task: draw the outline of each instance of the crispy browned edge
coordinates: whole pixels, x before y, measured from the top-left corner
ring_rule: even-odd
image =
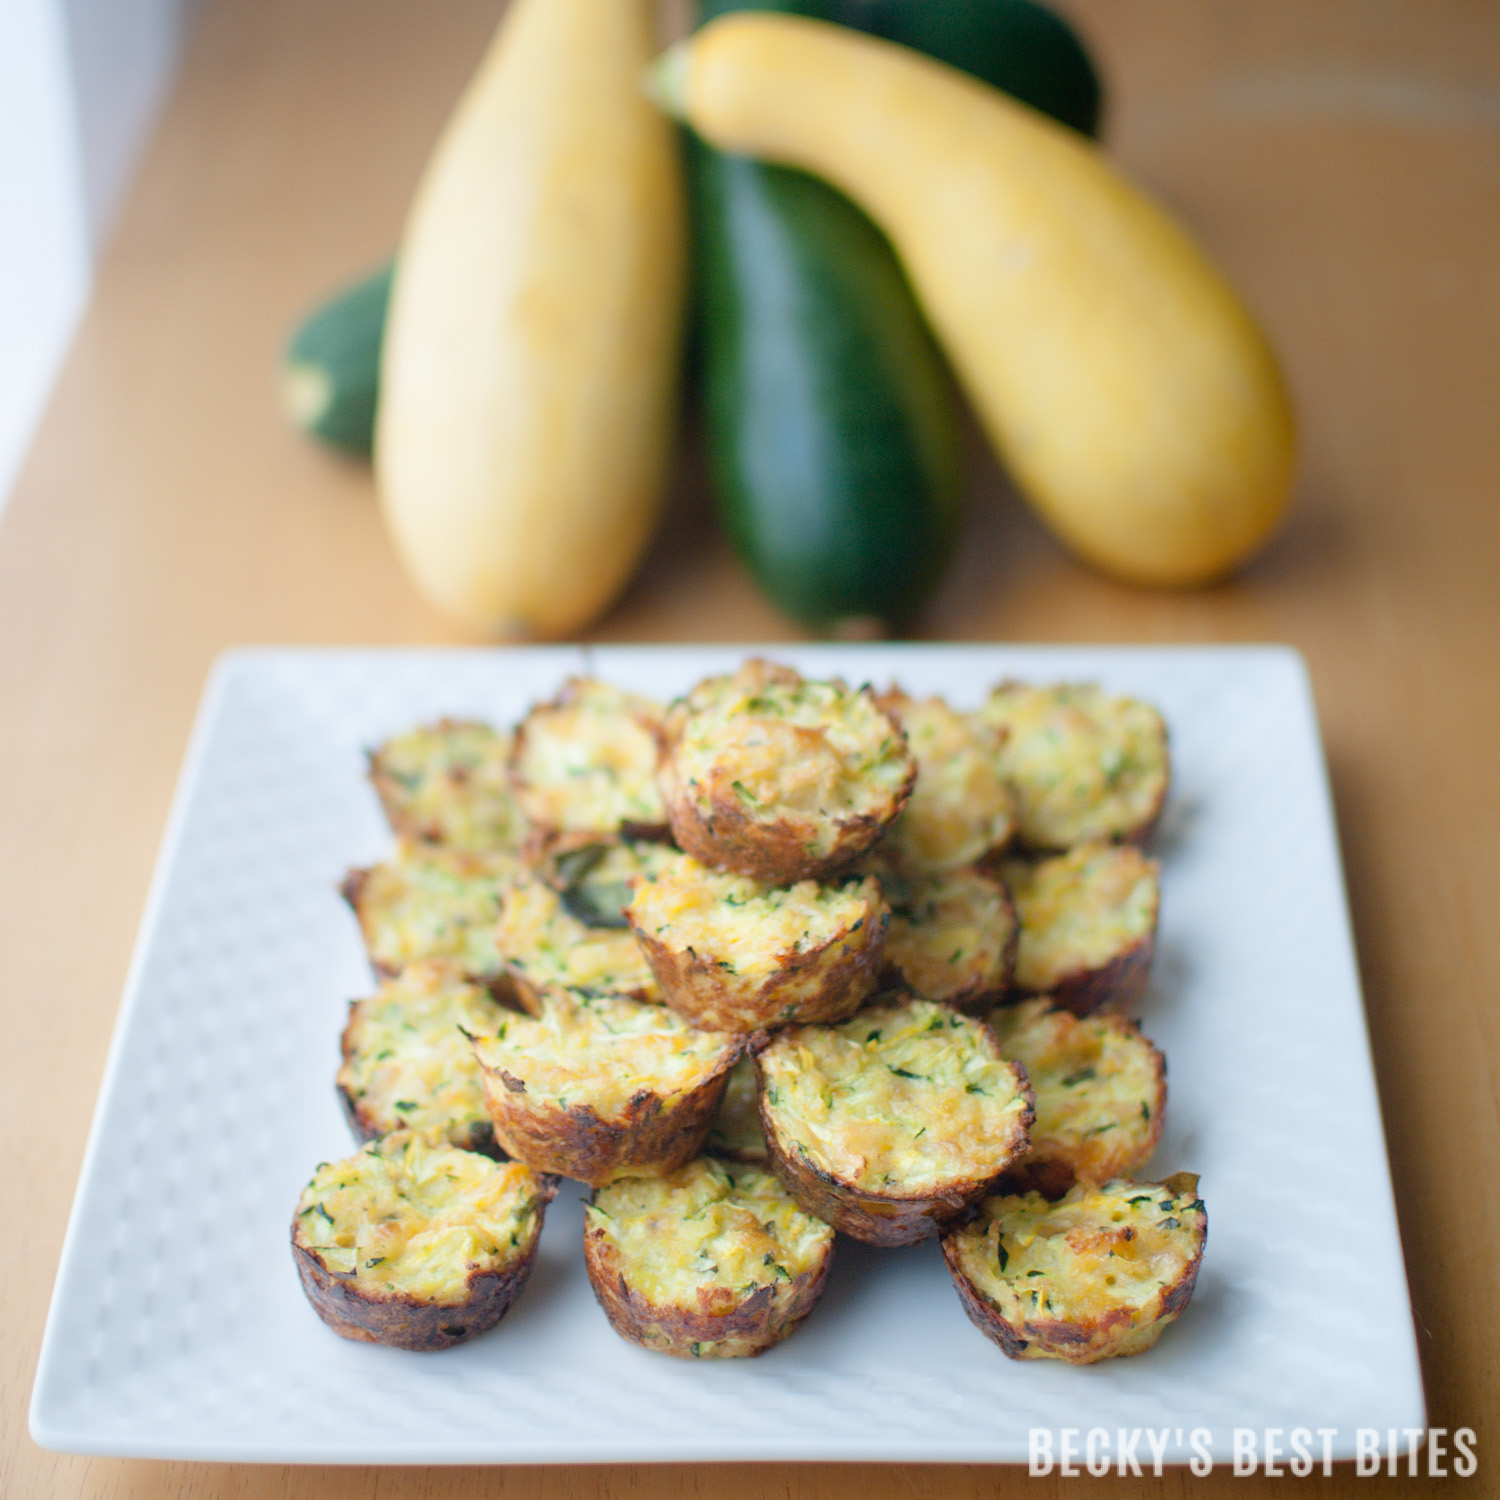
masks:
[[[1045,991],[1028,991],[1014,985],[1011,997],[1017,1000],[1041,993],[1050,994],[1058,1005],[1082,1018],[1106,1009],[1122,1011],[1134,1005],[1144,991],[1148,979],[1154,952],[1155,924],[1153,928],[1102,966],[1095,968],[1080,967],[1067,973]]]
[[[1129,1308],[1117,1308],[1088,1325],[1051,1318],[1024,1321],[1018,1331],[972,1283],[960,1266],[955,1236],[962,1225],[956,1223],[943,1233],[940,1247],[969,1320],[1013,1359],[1026,1359],[1028,1349],[1035,1347],[1052,1357],[1071,1363],[1086,1364],[1121,1356],[1110,1347],[1119,1332],[1127,1332],[1132,1322]],[[1152,1321],[1157,1335],[1185,1309],[1192,1297],[1207,1240],[1207,1213],[1204,1209],[1204,1234],[1180,1278],[1164,1293],[1158,1313]],[[1194,1174],[1177,1174],[1151,1186],[1169,1186]],[[1128,1354],[1143,1353],[1155,1343],[1154,1339]]]
[[[731,785],[698,783],[698,795],[676,776],[674,746],[685,722],[684,714],[672,718],[673,735],[663,758],[660,781],[674,840],[685,851],[704,864],[783,886],[806,878],[825,880],[844,869],[878,840],[909,799],[917,777],[916,761],[907,750],[910,764],[906,778],[879,815],[860,814],[838,821],[835,841],[827,856],[810,858],[806,847],[818,832],[811,820],[783,818],[764,822],[747,816]],[[905,732],[897,716],[886,713],[895,733],[905,742]],[[873,690],[867,684],[857,691],[869,696],[880,712]],[[701,796],[707,797],[707,808],[700,805]]]
[[[503,1269],[470,1271],[464,1300],[456,1304],[437,1304],[407,1293],[360,1287],[355,1279],[333,1273],[313,1250],[299,1242],[300,1224],[294,1213],[292,1224],[292,1247],[301,1284],[314,1310],[331,1329],[342,1337],[424,1353],[453,1347],[489,1330],[499,1322],[526,1284],[534,1261],[545,1208],[557,1191],[557,1179],[543,1175],[537,1210],[537,1226],[529,1245],[514,1264]]]
[[[817,1266],[786,1283],[762,1286],[749,1294],[722,1286],[697,1289],[697,1308],[655,1303],[630,1285],[617,1249],[604,1230],[586,1221],[584,1237],[585,1262],[594,1294],[614,1330],[624,1338],[643,1347],[682,1358],[695,1358],[693,1344],[739,1340],[748,1346],[736,1352],[738,1357],[754,1357],[788,1337],[804,1320],[822,1295],[835,1249],[832,1235]]]
[[[519,770],[531,719],[537,714],[567,707],[584,679],[575,675],[566,679],[555,698],[533,705],[514,732],[508,767],[513,789],[530,826],[523,853],[528,860],[539,861],[547,856],[569,849],[584,847],[615,836],[634,839],[666,840],[671,833],[668,822],[648,824],[627,822],[614,828],[565,832],[555,826],[535,820],[522,801],[526,784]],[[631,715],[655,740],[658,750],[657,773],[667,749],[666,727],[662,721]]]
[[[598,1187],[625,1173],[657,1174],[675,1170],[699,1152],[727,1085],[729,1071],[748,1045],[748,1037],[727,1048],[724,1059],[706,1080],[674,1102],[666,1103],[648,1087],[640,1088],[629,1100],[622,1118],[602,1119],[589,1104],[562,1109],[553,1104],[530,1099],[523,1081],[503,1069],[481,1068],[484,1096],[498,1143],[511,1157],[542,1173],[553,1173]]]
[[[818,1167],[799,1152],[788,1151],[773,1124],[773,1110],[768,1102],[758,1049],[756,1063],[761,1120],[772,1167],[787,1190],[802,1207],[851,1237],[876,1245],[893,1246],[910,1244],[932,1236],[996,1187],[1012,1161],[1025,1150],[1034,1113],[1034,1101],[1023,1065],[1011,1063],[1026,1104],[1025,1111],[1012,1128],[1010,1158],[999,1169],[981,1178],[954,1178],[949,1186],[917,1195],[881,1194],[862,1189]]]
[[[992,866],[984,862],[951,873],[970,873],[978,875],[996,887],[1010,918],[1010,931],[1002,956],[1001,976],[998,985],[981,987],[977,982],[950,995],[921,997],[952,1006],[964,1014],[975,1016],[980,1015],[1004,1001],[1011,991],[1020,935],[1019,921],[1009,891]],[[916,993],[900,968],[892,960],[883,967],[881,985]]]
[[[382,1123],[380,1116],[368,1102],[360,1100],[341,1079],[343,1068],[351,1064],[356,1049],[352,1037],[362,1000],[350,1001],[348,1017],[340,1039],[342,1065],[334,1084],[342,1111],[357,1141],[362,1144],[403,1127],[399,1119],[392,1123]],[[510,1159],[494,1139],[492,1122],[485,1120],[472,1122],[468,1130],[463,1132],[444,1132],[448,1144],[502,1161]]]
[[[339,892],[354,914],[360,929],[368,960],[375,975],[387,978],[396,977],[401,967],[377,960],[371,950],[371,935],[362,904],[364,890],[375,867],[350,868],[339,887]],[[524,1000],[511,974],[503,970],[493,973],[477,973],[462,969],[465,980],[487,990],[498,1003],[514,1009],[525,1008]]]
[[[830,960],[827,950],[847,936],[849,928],[841,929],[829,943],[809,952],[787,951],[777,955],[775,973],[754,985],[741,976],[726,973],[717,961],[688,949],[676,951],[638,926],[630,908],[625,914],[658,982],[667,1005],[702,1029],[748,1033],[791,1023],[834,1022],[850,1017],[876,988],[891,912],[880,896],[863,919],[863,942]],[[821,983],[816,992],[799,1002],[787,1003],[783,998],[790,987],[821,971]]]
[[[384,753],[388,741],[378,747],[366,751],[368,777],[376,793],[391,829],[397,836],[431,844],[442,844],[442,829],[434,823],[423,824],[407,816],[403,806],[403,790],[399,781],[387,772]],[[420,727],[436,733],[474,727],[488,729],[493,727],[476,720],[460,720],[445,716],[434,722]]]
[[[1171,786],[1173,771],[1170,731],[1165,718],[1153,704],[1136,699],[1154,712],[1161,726],[1164,772],[1159,792],[1147,813],[1137,824],[1113,834],[1099,837],[1099,841],[1132,844],[1142,847],[1149,841],[1160,819]],[[1011,849],[1033,855],[1064,853],[1071,845],[1057,845],[1027,842],[1019,820]],[[1008,677],[994,686],[992,694],[1014,686],[1025,687],[1035,685]]]
[[[1034,1191],[1053,1199],[1062,1197],[1081,1179],[1070,1152],[1065,1148],[1048,1154],[1040,1154],[1034,1149],[1022,1160],[1009,1169],[997,1185],[1000,1192],[1012,1196]],[[1148,1045],[1155,1083],[1150,1128],[1143,1147],[1126,1159],[1116,1162],[1109,1171],[1089,1180],[1100,1182],[1126,1176],[1146,1163],[1154,1153],[1164,1127],[1167,1094],[1165,1054],[1141,1032],[1138,1024],[1120,1015],[1097,1015],[1091,1018],[1119,1031],[1133,1033]]]

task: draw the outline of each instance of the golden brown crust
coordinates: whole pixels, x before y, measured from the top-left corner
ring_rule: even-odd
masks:
[[[510,1156],[539,1172],[553,1173],[597,1187],[626,1175],[654,1175],[676,1169],[699,1152],[720,1103],[737,1053],[728,1056],[719,1071],[693,1091],[666,1103],[648,1087],[632,1095],[623,1114],[603,1120],[589,1104],[565,1107],[527,1097],[524,1082],[504,1070],[484,1070],[483,1085],[497,1140]]]
[[[1130,1009],[1140,998],[1147,983],[1154,954],[1154,932],[1142,938],[1101,968],[1091,969],[1083,967],[1061,976],[1055,981],[1051,993],[1058,1005],[1082,1018],[1108,1008],[1118,1012]]]
[[[908,1245],[926,1239],[957,1218],[998,1183],[1002,1173],[971,1179],[955,1179],[944,1190],[912,1196],[873,1193],[840,1181],[782,1143],[768,1123],[763,1100],[762,1121],[774,1171],[799,1204],[840,1231],[869,1244],[884,1246]],[[1017,1152],[1025,1148],[1025,1128],[1017,1130]]]
[[[368,754],[368,774],[391,827],[399,838],[479,851],[518,848],[526,835],[525,819],[514,799],[508,769],[512,738],[481,722],[445,718],[389,740]]]
[[[711,871],[683,857],[656,880],[641,881],[626,916],[668,1005],[704,1029],[746,1033],[797,1022],[836,1021],[851,1015],[874,989],[891,915],[875,882],[869,879],[834,890],[805,882],[791,888],[757,887],[744,878]]]
[[[533,707],[515,731],[510,767],[517,800],[533,825],[526,851],[533,858],[598,842],[600,838],[661,839],[668,837],[668,823],[655,778],[666,744],[666,730],[658,704],[589,678],[567,678],[556,698]],[[611,755],[625,762],[611,765],[607,776],[601,774],[605,756],[583,756],[599,772],[580,777],[574,759],[559,768],[548,764],[548,739],[560,734],[564,740],[576,735],[601,737]],[[588,739],[578,741],[586,753]]]
[[[831,1250],[815,1271],[796,1276],[789,1288],[762,1286],[745,1296],[721,1286],[699,1288],[697,1308],[655,1304],[632,1288],[621,1270],[618,1252],[605,1233],[596,1226],[586,1227],[584,1244],[586,1265],[595,1296],[617,1334],[640,1346],[684,1358],[700,1357],[697,1345],[730,1344],[736,1357],[754,1357],[784,1340],[799,1326],[821,1297],[832,1260]]]
[[[905,988],[924,998],[948,1004],[968,1014],[980,1014],[1005,997],[1011,983],[1020,933],[1014,907],[1001,880],[979,868],[908,877],[888,868],[881,871],[880,881],[892,908],[891,927],[886,944],[882,979],[887,985]]]
[[[820,1028],[798,1028],[775,1035],[756,1055],[762,1128],[775,1172],[798,1203],[838,1229],[870,1244],[901,1245],[929,1237],[994,1188],[1010,1165],[1024,1153],[1035,1108],[1023,1068],[1001,1058],[989,1028],[930,1002],[893,997],[870,1007],[835,1036]],[[969,1105],[983,1133],[923,1111],[921,1130],[909,1134],[912,1102],[883,1107],[880,1094],[856,1093],[862,1079],[872,1079],[875,1090],[896,1088],[889,1075],[908,1081],[899,1086],[946,1098],[945,1086],[891,1062],[889,1048],[911,1034],[933,1037],[930,1046],[952,1048],[950,1066],[969,1077],[967,1059],[985,1058],[991,1083],[958,1090],[959,1100],[972,1093],[994,1102]],[[788,1095],[799,1079],[812,1081],[814,1097],[842,1100],[817,1121],[819,1162],[798,1137],[797,1101]],[[872,1109],[889,1125],[873,1133]],[[827,1061],[820,1063],[810,1048],[825,1049]],[[856,1164],[847,1171],[833,1164],[842,1160]],[[845,1037],[853,1026],[859,1037]]]
[[[1097,843],[1080,845],[1063,854],[1034,861],[1013,860],[1002,863],[1000,873],[1010,891],[1021,929],[1013,986],[1018,995],[1049,994],[1057,1005],[1083,1017],[1107,1007],[1120,1012],[1133,1006],[1145,989],[1152,961],[1159,908],[1159,865],[1134,848]]]
[[[1054,1206],[1029,1194],[987,1200],[974,1222],[952,1226],[942,1237],[942,1252],[970,1321],[1014,1360],[1051,1359],[1082,1365],[1146,1352],[1187,1305],[1193,1293],[1206,1242],[1207,1220],[1194,1174],[1180,1173],[1160,1183],[1134,1183],[1122,1178],[1096,1188],[1080,1185]],[[1116,1276],[1074,1258],[1062,1272],[1015,1284],[1016,1240],[1007,1259],[1003,1230],[1007,1211],[1036,1221],[1029,1204],[1065,1211],[1077,1200],[1108,1199],[1113,1194],[1115,1212],[1095,1214],[1056,1239],[1068,1242],[1065,1255],[1090,1252],[1116,1269],[1138,1254],[1142,1234],[1149,1236],[1145,1253],[1160,1249],[1170,1231],[1177,1246],[1153,1271],[1166,1271],[1143,1296],[1141,1285],[1116,1288]],[[1055,1314],[1046,1290],[1038,1294],[1037,1287],[1056,1289],[1065,1306]],[[1141,1216],[1140,1229],[1130,1218],[1130,1203],[1151,1205]],[[987,1265],[991,1255],[998,1255],[998,1276]],[[1034,1254],[1037,1240],[1030,1239],[1021,1253]],[[981,1276],[988,1278],[989,1291],[978,1283]],[[1163,1207],[1174,1216],[1162,1220]]]
[[[502,1318],[526,1284],[535,1258],[536,1241],[518,1263],[502,1271],[475,1270],[468,1279],[468,1295],[460,1305],[433,1304],[406,1293],[360,1286],[329,1270],[315,1251],[294,1240],[293,1249],[299,1277],[307,1297],[323,1322],[344,1338],[420,1352],[430,1352],[453,1347],[493,1328]]]
[[[1050,1006],[1044,997],[997,1009],[987,1019],[1004,1055],[1026,1066],[1037,1106],[1027,1156],[1007,1173],[1002,1190],[1009,1195],[1033,1190],[1051,1198],[1063,1196],[1078,1180],[1096,1183],[1131,1175],[1151,1159],[1165,1122],[1166,1064],[1164,1056],[1131,1021],[1115,1014],[1082,1018]]]
[[[675,842],[703,864],[783,886],[805,879],[826,880],[845,868],[879,838],[911,796],[917,772],[898,722],[880,710],[868,686],[853,693],[842,683],[810,684],[788,669],[753,659],[731,678],[710,679],[693,690],[683,707],[668,717],[672,742],[662,766],[661,785]],[[776,740],[770,759],[786,766],[811,765],[838,759],[823,725],[797,722],[784,710],[776,695],[823,688],[836,697],[862,700],[880,727],[881,751],[899,762],[888,789],[867,781],[864,807],[842,811],[805,809],[746,797],[738,760],[741,731]],[[730,687],[742,691],[748,705],[722,712],[715,698]],[[694,760],[688,753],[700,739],[708,747]]]

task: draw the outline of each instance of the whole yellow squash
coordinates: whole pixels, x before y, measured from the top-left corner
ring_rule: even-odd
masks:
[[[561,635],[578,629],[608,604],[634,568],[656,519],[671,435],[684,273],[684,208],[674,127],[641,95],[640,73],[655,50],[650,0],[512,0],[489,50],[438,143],[415,198],[399,252],[383,349],[374,458],[383,511],[398,550],[419,587],[437,608],[476,632],[516,637]]]
[[[652,72],[656,96],[714,146],[792,165],[822,176],[860,204],[888,234],[944,347],[1016,483],[1056,533],[1083,558],[1116,577],[1153,585],[1197,585],[1227,572],[1261,546],[1283,513],[1294,471],[1294,422],[1277,360],[1240,299],[1183,230],[1109,165],[1089,141],[982,83],[910,50],[833,25],[790,15],[746,12],[722,17],[671,50]]]

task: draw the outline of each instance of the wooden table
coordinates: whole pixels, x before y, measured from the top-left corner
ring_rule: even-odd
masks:
[[[1285,356],[1306,426],[1303,476],[1292,521],[1266,554],[1232,584],[1184,596],[1139,592],[1084,573],[1025,515],[976,444],[969,524],[958,564],[923,624],[930,638],[1097,641],[1287,640],[1308,655],[1324,726],[1434,1426],[1478,1428],[1482,1479],[1495,1470],[1500,1215],[1496,1072],[1500,1051],[1500,805],[1493,766],[1500,737],[1500,8],[1475,0],[1074,0],[1113,83],[1112,145],[1120,158],[1192,224],[1241,283]],[[25,1414],[48,1297],[126,963],[190,719],[213,654],[239,642],[453,642],[399,574],[376,518],[368,472],[319,453],[286,431],[272,400],[272,370],[283,331],[305,303],[387,253],[424,154],[494,21],[498,0],[209,0],[176,95],[104,261],[96,295],[0,533],[0,1081],[18,1190],[0,1233],[0,1492],[9,1497],[512,1496],[993,1496],[1052,1485],[1012,1470],[842,1467],[338,1471],[84,1460],[39,1451],[25,1434]],[[686,450],[673,488],[674,517],[636,581],[592,633],[599,640],[787,640],[793,633],[754,593],[712,528],[698,464]],[[1109,1493],[1242,1493],[1226,1474],[1104,1482]],[[1347,1469],[1311,1492],[1364,1493]]]

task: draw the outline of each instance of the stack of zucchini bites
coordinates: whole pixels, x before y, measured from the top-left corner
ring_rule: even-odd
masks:
[[[1169,776],[1165,729],[1155,709],[1089,685],[1000,684],[977,711],[803,676],[753,659],[733,674],[706,679],[666,708],[596,680],[572,679],[510,732],[451,719],[396,737],[370,755],[371,776],[400,843],[394,860],[350,875],[345,888],[380,980],[375,995],[352,1004],[337,1084],[362,1150],[316,1171],[295,1211],[292,1242],[303,1285],[323,1320],[344,1336],[423,1350],[450,1346],[494,1326],[523,1286],[560,1177],[590,1185],[583,1250],[599,1304],[620,1335],[650,1349],[695,1358],[755,1355],[788,1336],[812,1310],[827,1280],[837,1230],[883,1247],[936,1236],[970,1319],[1010,1356],[1088,1362],[1147,1349],[1190,1299],[1207,1230],[1194,1176],[1136,1181],[1163,1128],[1163,1056],[1124,1015],[1146,982],[1158,912],[1158,867],[1138,850],[1161,809]]]

